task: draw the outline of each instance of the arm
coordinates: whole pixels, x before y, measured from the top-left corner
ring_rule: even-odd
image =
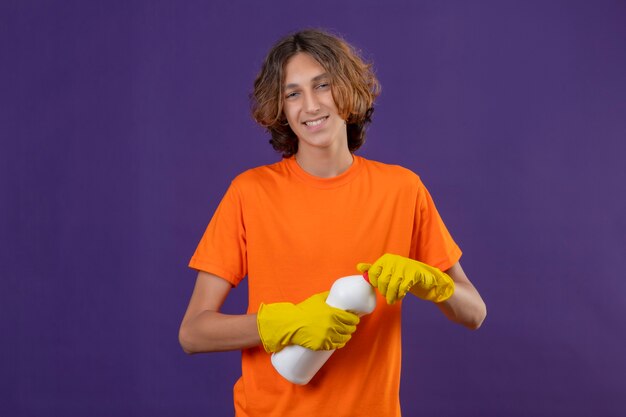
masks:
[[[326,301],[327,292],[316,294],[296,305],[289,303],[262,304],[257,314],[228,315],[218,312],[231,288],[231,284],[219,277],[205,272],[199,272],[195,287],[186,313],[181,324],[179,332],[179,341],[185,352],[191,354],[195,353],[244,349],[263,344],[266,351],[275,352],[290,344],[297,344],[315,350],[323,349],[327,350],[342,348],[356,329],[359,319],[357,315],[329,306]]]
[[[256,314],[228,315],[218,312],[231,289],[231,284],[225,280],[215,275],[199,271],[193,293],[179,330],[179,341],[184,351],[189,354],[217,351],[238,350],[255,346],[261,344],[256,322]]]
[[[444,301],[436,304],[448,319],[452,321],[474,330],[479,328],[486,316],[486,306],[480,295],[468,278],[462,268],[458,261],[449,269],[444,272],[452,278],[456,287],[451,297]]]
[[[405,257],[387,253],[380,257],[373,265],[363,263],[357,264],[357,269],[362,272],[368,271],[368,276],[371,284],[385,297],[388,304],[392,304],[401,299],[409,292],[422,299],[435,302],[445,315],[451,320],[472,329],[478,329],[486,316],[486,306],[478,292],[469,280],[458,262],[444,272],[425,263]]]

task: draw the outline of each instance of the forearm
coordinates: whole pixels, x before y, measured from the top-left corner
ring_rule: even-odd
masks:
[[[447,318],[466,327],[474,330],[479,328],[486,316],[486,306],[478,292],[470,282],[455,282],[455,290],[452,296],[445,301],[436,304]]]
[[[190,354],[206,352],[236,350],[257,346],[261,343],[256,322],[256,314],[232,315],[223,314],[218,312],[205,310],[194,317],[184,321],[181,325],[179,333],[180,344],[185,352]]]

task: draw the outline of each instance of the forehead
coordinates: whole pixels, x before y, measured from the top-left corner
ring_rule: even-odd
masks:
[[[326,73],[326,71],[322,65],[314,58],[309,54],[300,52],[289,59],[286,63],[284,69],[284,85],[297,84],[301,84],[310,82],[313,79]]]

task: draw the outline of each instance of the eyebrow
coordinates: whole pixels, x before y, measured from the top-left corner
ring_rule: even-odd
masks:
[[[321,80],[329,77],[328,73],[323,73],[311,79],[311,82],[314,83]],[[297,88],[299,85],[296,83],[291,83],[284,86],[284,90],[292,89],[293,88]]]

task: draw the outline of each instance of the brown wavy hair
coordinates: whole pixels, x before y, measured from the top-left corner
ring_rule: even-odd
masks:
[[[286,122],[283,112],[283,98],[284,68],[289,59],[299,53],[307,53],[320,63],[330,76],[332,94],[340,116],[346,121],[349,151],[354,152],[364,143],[366,126],[371,122],[371,117],[374,109],[373,104],[380,91],[380,85],[372,70],[372,64],[365,62],[354,48],[341,38],[325,31],[314,29],[307,29],[287,36],[279,40],[270,50],[254,83],[254,90],[251,96],[253,118],[271,133],[270,145],[285,157],[293,156],[298,151],[298,138]]]

